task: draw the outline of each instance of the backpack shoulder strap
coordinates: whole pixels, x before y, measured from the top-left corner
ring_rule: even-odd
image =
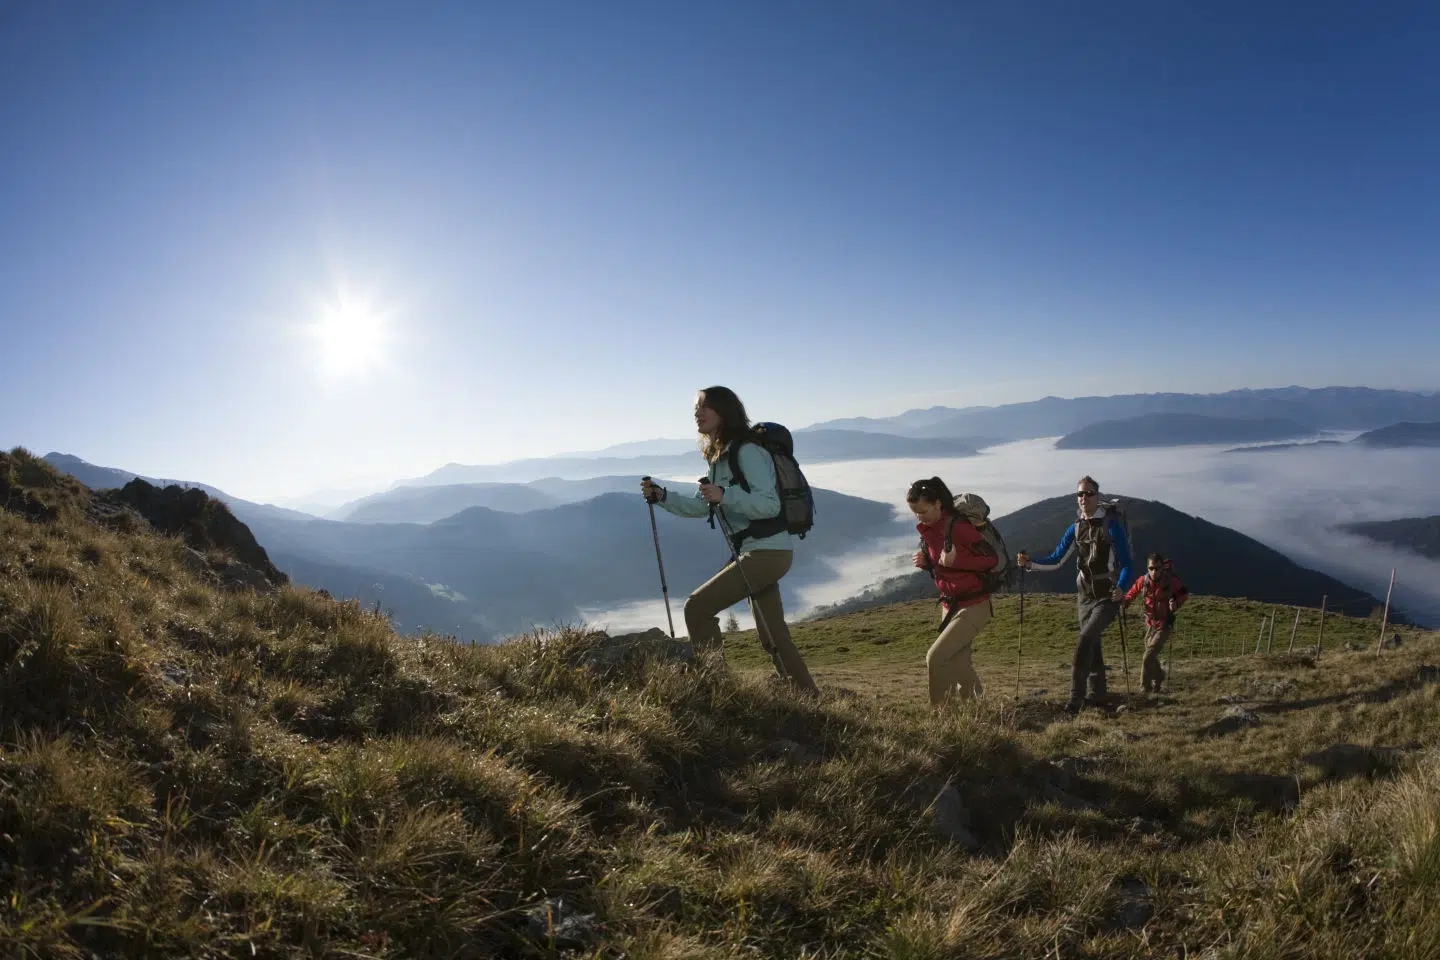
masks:
[[[750,487],[740,466],[739,457],[740,449],[745,443],[750,442],[749,438],[741,438],[731,442],[727,451],[727,458],[733,482],[738,485],[747,493],[751,492]]]
[[[946,531],[944,541],[944,545],[942,553],[948,553],[951,549],[953,545],[953,530],[956,523],[959,519],[958,513],[951,513],[946,527]]]

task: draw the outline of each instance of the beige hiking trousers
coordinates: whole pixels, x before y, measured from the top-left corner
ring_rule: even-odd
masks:
[[[790,569],[794,553],[787,550],[757,550],[740,556],[744,577],[733,561],[691,594],[684,605],[684,617],[692,644],[697,652],[721,649],[723,643],[718,614],[746,598],[746,578],[753,592],[752,612],[755,616],[760,644],[771,656],[779,675],[801,689],[814,691],[816,687],[805,663],[794,644],[786,621],[778,582]]]
[[[1161,654],[1173,631],[1170,626],[1155,627],[1147,626],[1146,641],[1142,672],[1142,687],[1145,692],[1159,692],[1166,676],[1160,662]]]
[[[992,602],[987,598],[984,602],[958,609],[927,652],[926,659],[931,704],[938,707],[946,702],[958,691],[959,699],[966,700],[983,695],[983,684],[973,668],[973,646],[976,638],[993,616]]]

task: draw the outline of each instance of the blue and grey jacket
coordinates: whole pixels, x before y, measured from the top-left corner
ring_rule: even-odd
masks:
[[[1072,553],[1077,553],[1077,586],[1083,596],[1089,599],[1105,599],[1115,587],[1124,591],[1131,583],[1132,555],[1124,527],[1119,518],[1102,506],[1093,517],[1082,517],[1068,528],[1059,544],[1051,554],[1043,558],[1032,560],[1031,569],[1045,571],[1056,570],[1067,561]]]

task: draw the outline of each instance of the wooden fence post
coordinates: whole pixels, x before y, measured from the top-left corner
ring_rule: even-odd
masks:
[[[1328,595],[1322,595],[1322,604],[1320,612],[1320,620],[1317,638],[1316,652],[1318,657],[1323,649],[1323,635]]]
[[[1287,653],[1293,652],[1293,647],[1295,642],[1301,611],[1297,606],[1291,637],[1287,649]]]
[[[1376,650],[1377,655],[1381,652],[1383,645],[1388,624],[1388,614],[1390,606],[1396,574],[1396,569],[1392,567],[1392,574],[1389,583],[1379,639]]]

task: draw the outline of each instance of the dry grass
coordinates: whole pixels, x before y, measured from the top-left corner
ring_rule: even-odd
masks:
[[[1172,695],[1115,713],[1062,717],[1055,695],[1010,698],[993,662],[986,701],[934,716],[916,699],[926,634],[864,647],[829,623],[830,661],[811,650],[826,694],[798,699],[753,673],[740,637],[727,664],[642,662],[606,677],[575,666],[588,640],[580,630],[473,650],[430,637],[397,637],[374,614],[291,587],[269,595],[222,593],[192,578],[174,540],[98,528],[83,517],[84,492],[65,488],[17,450],[0,467],[27,480],[0,515],[0,937],[8,956],[526,957],[701,958],[760,957],[1434,957],[1440,954],[1440,690],[1421,666],[1438,655],[1433,638],[1411,633],[1400,651],[1182,661]],[[1217,732],[1221,695],[1242,701],[1261,723]],[[856,622],[901,635],[920,610],[899,609]],[[1064,654],[1062,626],[1047,649],[1037,618],[1037,666]],[[583,946],[567,947],[565,920],[589,915]],[[957,845],[942,829],[946,817],[965,820],[974,842]]]

